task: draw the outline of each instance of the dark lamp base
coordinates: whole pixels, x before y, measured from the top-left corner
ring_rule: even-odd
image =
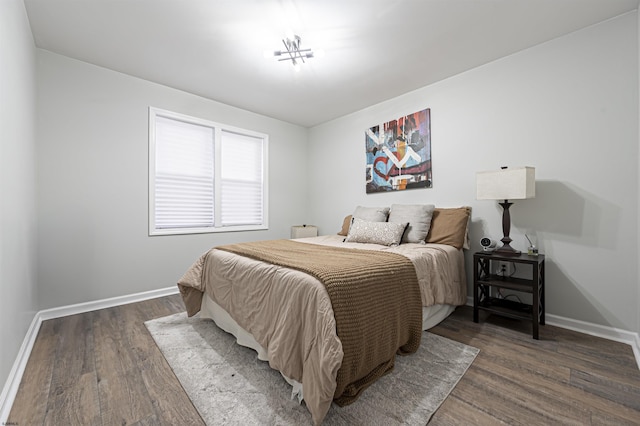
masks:
[[[503,256],[518,256],[522,253],[518,250],[516,250],[509,245],[513,240],[509,237],[511,222],[510,217],[509,208],[512,204],[505,199],[504,203],[499,203],[503,208],[503,219],[502,223],[503,227],[503,231],[504,237],[500,240],[504,245],[493,252]]]
[[[521,253],[521,251],[513,249],[512,247],[508,246],[504,246],[494,250],[493,253],[495,253],[504,256],[519,256]]]

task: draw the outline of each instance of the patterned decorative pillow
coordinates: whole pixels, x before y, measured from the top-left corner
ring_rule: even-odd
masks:
[[[367,221],[353,217],[352,223],[347,236],[344,241],[346,242],[369,243],[391,246],[399,245],[408,223],[374,222]]]

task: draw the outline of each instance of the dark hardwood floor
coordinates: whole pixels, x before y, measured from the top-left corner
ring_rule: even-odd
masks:
[[[509,424],[533,425],[538,424],[613,425],[640,424],[640,374],[630,346],[546,325],[541,327],[539,342],[531,338],[530,323],[483,315],[479,324],[472,323],[471,307],[462,307],[431,331],[436,334],[477,347],[481,352],[465,375],[431,420],[432,425]],[[176,295],[83,314],[45,321],[40,330],[9,417],[9,423],[20,425],[202,425],[203,422],[144,326],[144,321],[184,310],[180,296]]]

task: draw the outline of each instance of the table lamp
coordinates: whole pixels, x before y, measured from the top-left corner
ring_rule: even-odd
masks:
[[[516,167],[512,168],[502,167],[501,170],[491,171],[477,172],[476,179],[478,200],[505,200],[499,204],[503,207],[503,217],[502,224],[503,230],[502,247],[498,248],[494,252],[501,255],[511,255],[515,256],[520,255],[520,251],[516,250],[509,245],[513,241],[509,236],[510,232],[511,222],[509,208],[512,204],[509,200],[535,198],[535,167]]]

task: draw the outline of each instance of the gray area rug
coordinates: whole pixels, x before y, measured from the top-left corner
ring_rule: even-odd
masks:
[[[235,343],[235,337],[221,330],[209,319],[187,318],[185,312],[146,322],[145,324],[194,405],[207,425],[312,425],[311,416],[304,403],[298,404],[296,399],[291,399],[291,388],[280,374],[265,362],[258,360],[256,352]],[[367,389],[355,403],[345,407],[333,404],[322,425],[383,425],[406,424],[425,425],[456,385],[476,357],[478,349],[423,331],[421,347],[414,355],[397,357],[394,369]]]

